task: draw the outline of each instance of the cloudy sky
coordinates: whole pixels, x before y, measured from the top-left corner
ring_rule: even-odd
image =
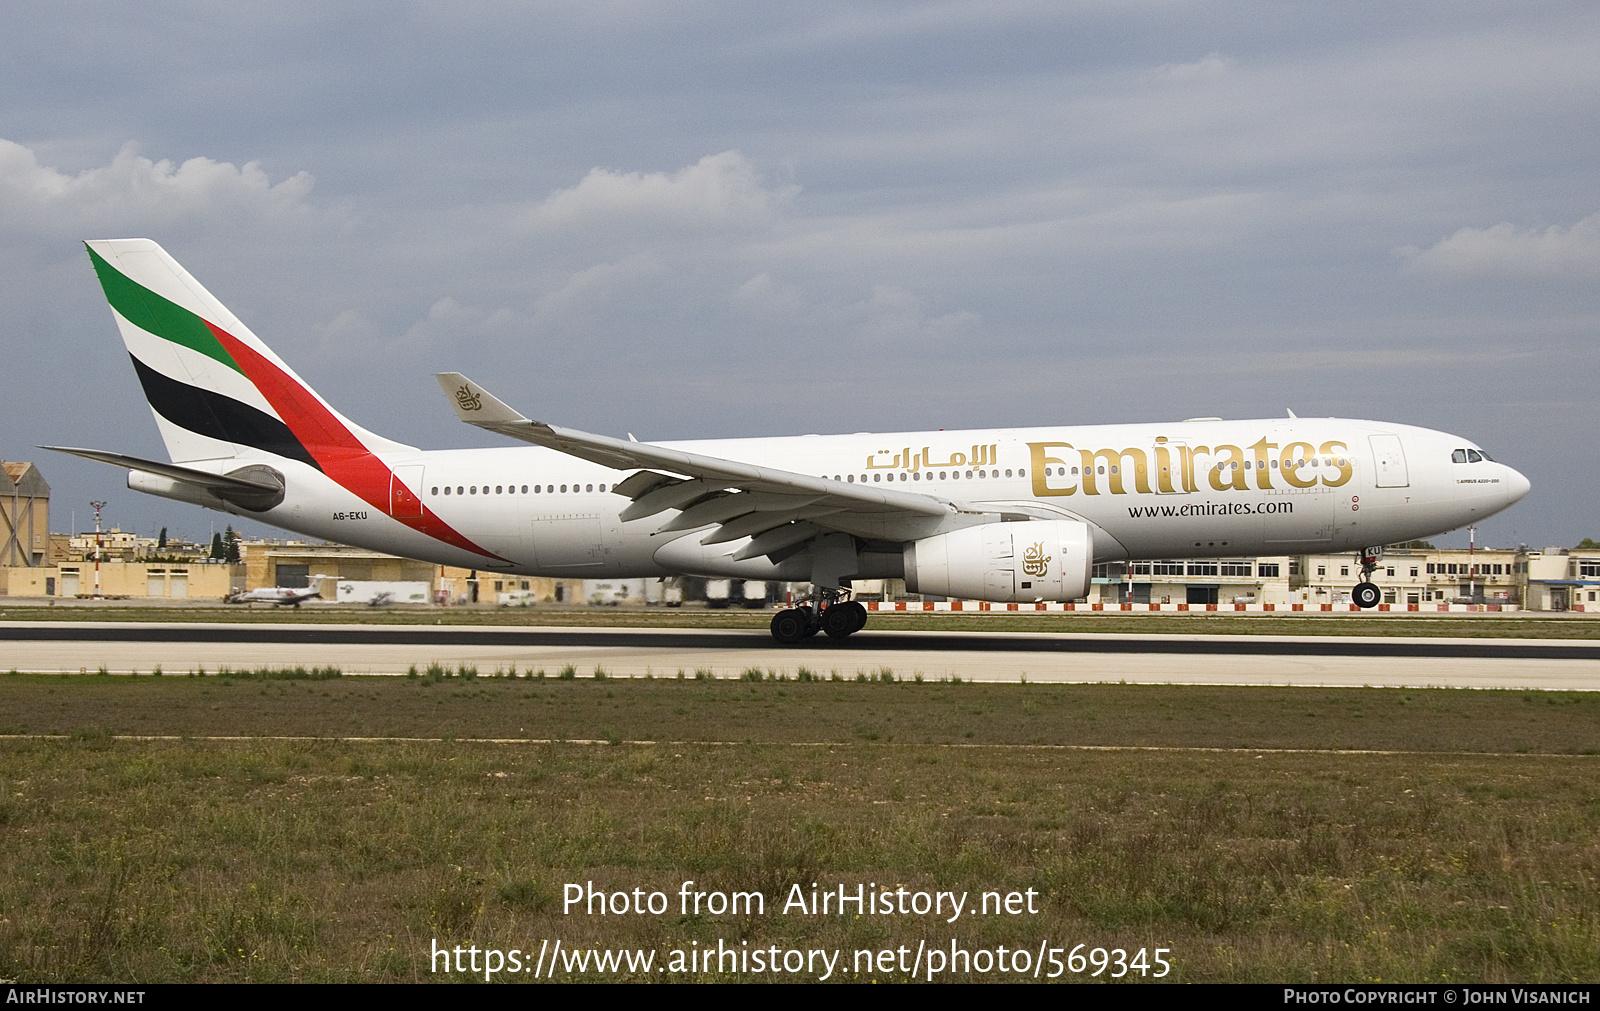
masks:
[[[598,432],[649,439],[1300,414],[1377,418],[1458,432],[1530,475],[1532,495],[1479,530],[1480,543],[1569,544],[1600,533],[1600,340],[1600,9],[1591,3],[1010,2],[761,4],[706,2],[119,4],[62,2],[0,13],[0,346],[7,363],[0,457],[37,459],[52,485],[57,529],[104,497],[109,523],[208,536],[214,515],[126,491],[118,471],[33,450],[50,442],[160,456],[160,442],[79,240],[140,235],[158,240],[328,398],[367,427],[426,448],[482,444],[489,438],[457,424],[431,376],[445,369],[473,374],[529,415]]]

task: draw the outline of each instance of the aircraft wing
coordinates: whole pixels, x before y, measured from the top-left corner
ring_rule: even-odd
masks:
[[[624,521],[640,519],[675,509],[680,512],[660,526],[662,533],[718,525],[700,541],[707,545],[751,537],[755,539],[735,554],[735,559],[780,554],[829,529],[871,538],[902,539],[925,535],[926,529],[965,509],[960,504],[936,496],[840,481],[579,431],[528,419],[460,373],[441,373],[436,376],[463,422],[616,469],[641,471],[618,483],[612,490],[633,500],[620,514]]]

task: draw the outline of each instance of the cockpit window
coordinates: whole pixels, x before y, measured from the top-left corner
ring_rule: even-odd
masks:
[[[1478,450],[1479,454],[1481,455],[1482,459],[1486,461],[1493,462],[1493,458],[1485,451]]]
[[[1475,449],[1469,449],[1467,452],[1467,456],[1468,462],[1481,462],[1485,459],[1485,455],[1481,452]]]
[[[1453,463],[1466,463],[1468,459],[1466,450],[1460,448],[1453,450],[1451,458]]]

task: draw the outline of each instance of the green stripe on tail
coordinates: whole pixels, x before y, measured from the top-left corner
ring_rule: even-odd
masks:
[[[212,333],[202,318],[133,281],[86,246],[107,299],[113,308],[128,321],[148,332],[206,355],[244,375],[243,370]]]

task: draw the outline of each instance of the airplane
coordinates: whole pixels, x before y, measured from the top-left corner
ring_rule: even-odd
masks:
[[[252,603],[268,603],[278,606],[291,606],[297,608],[305,601],[313,598],[322,599],[319,592],[295,588],[279,587],[272,587],[231,594],[224,598],[224,602],[229,604]]]
[[[529,445],[431,452],[383,438],[342,416],[168,254],[148,238],[85,243],[170,458],[165,462],[84,448],[45,447],[125,468],[130,489],[252,518],[303,534],[418,559],[498,573],[566,578],[693,576],[809,582],[813,592],[772,617],[773,638],[793,644],[819,632],[843,640],[866,625],[867,610],[851,597],[853,579],[902,578],[910,592],[998,602],[1073,601],[1088,594],[1093,564],[1120,560],[1356,551],[1362,575],[1352,597],[1363,608],[1377,605],[1382,590],[1370,580],[1386,544],[1424,538],[1481,521],[1520,500],[1531,488],[1527,478],[1463,437],[1407,425],[1336,418],[1216,419],[1134,424],[652,442],[594,434],[528,418],[461,373],[436,376],[461,421]]]

